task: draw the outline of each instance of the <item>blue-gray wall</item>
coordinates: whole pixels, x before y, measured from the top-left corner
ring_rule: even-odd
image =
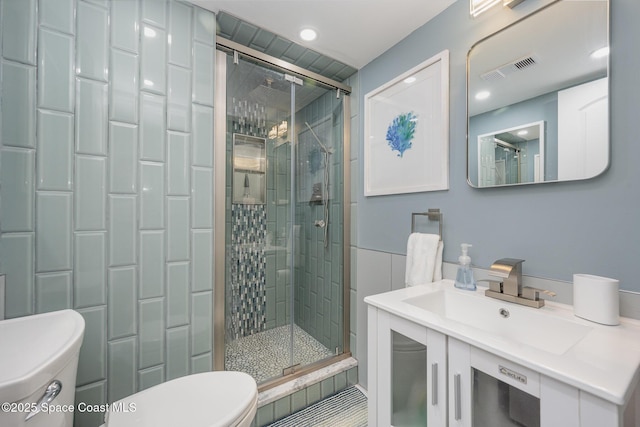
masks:
[[[636,0],[615,0],[611,6],[611,136],[612,152],[611,167],[602,176],[584,181],[546,184],[512,188],[472,189],[466,181],[466,54],[473,43],[550,1],[530,0],[511,10],[498,7],[475,19],[468,17],[468,0],[459,0],[448,9],[362,69],[359,74],[359,97],[362,109],[365,94],[444,49],[450,51],[450,189],[446,191],[365,198],[363,194],[363,167],[357,173],[357,245],[361,248],[401,254],[406,252],[406,240],[410,230],[410,213],[438,207],[444,214],[445,261],[456,262],[461,242],[472,243],[472,263],[485,268],[500,257],[525,258],[523,274],[570,281],[573,273],[591,273],[620,279],[622,289],[640,291],[640,283],[635,274],[640,241],[640,170],[637,166],[640,150],[636,135],[640,86],[637,81],[640,70],[640,56],[637,49],[640,31],[635,18],[640,18],[640,3]],[[360,113],[358,123],[360,134],[364,134],[364,115]],[[363,148],[360,140],[358,157],[363,159]]]

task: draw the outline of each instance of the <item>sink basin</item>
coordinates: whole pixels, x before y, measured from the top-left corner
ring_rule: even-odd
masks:
[[[527,345],[554,354],[561,355],[581,340],[590,332],[593,328],[572,321],[541,312],[536,309],[503,302],[486,297],[481,292],[472,292],[453,290],[439,290],[415,297],[405,299],[404,302],[437,315],[449,321],[458,322],[470,327],[482,330],[506,341]]]
[[[83,338],[85,323],[83,317],[74,310],[63,310],[0,321],[0,402],[14,403],[29,407],[43,401],[45,393],[51,398],[47,401],[52,405],[73,405],[74,401],[76,373],[80,348]],[[20,427],[24,426],[35,427],[71,427],[73,420],[73,411],[52,412],[38,411],[26,420],[27,411],[1,411],[0,416],[0,426]]]

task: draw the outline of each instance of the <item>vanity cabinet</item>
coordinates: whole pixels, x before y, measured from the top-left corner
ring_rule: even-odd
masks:
[[[529,368],[450,336],[404,318],[398,314],[370,305],[368,309],[368,371],[369,427],[401,426],[500,427],[512,426],[541,427],[637,427],[640,420],[640,387],[636,387],[626,405],[620,406]],[[414,358],[413,365],[407,364],[406,368],[416,373],[413,380],[405,381],[407,389],[394,387],[394,377],[398,376],[398,367],[393,365],[402,357],[403,349],[394,349],[394,343],[400,340],[406,341],[405,336],[425,348],[426,358]],[[394,393],[413,399],[421,395],[422,404],[407,423],[402,413],[406,408],[394,400]],[[416,362],[421,360],[423,367],[416,367]]]

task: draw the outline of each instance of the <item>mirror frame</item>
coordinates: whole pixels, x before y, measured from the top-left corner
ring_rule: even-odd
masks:
[[[553,0],[553,1],[531,12],[500,29],[484,37],[472,44],[467,53],[466,64],[466,142],[466,160],[467,184],[475,189],[512,187],[517,186],[525,186],[535,184],[542,184],[577,181],[592,179],[602,175],[611,167],[611,152],[612,148],[611,137],[611,106],[609,101],[607,107],[607,150],[608,156],[607,163],[601,171],[594,175],[582,178],[543,180],[545,181],[497,185],[482,187],[478,183],[474,184],[471,179],[470,172],[470,167],[471,161],[477,163],[477,159],[470,160],[470,143],[477,144],[477,141],[470,142],[470,120],[471,116],[469,115],[471,91],[470,84],[470,60],[473,50],[480,44],[495,36],[512,28],[559,3],[572,0]],[[611,32],[610,10],[611,4],[611,0],[602,0],[606,2],[606,13],[605,20],[607,45],[610,46]],[[609,53],[606,60],[606,74],[607,84],[607,96],[610,100],[611,90],[611,58]],[[535,96],[542,96],[547,93],[542,93]],[[497,108],[503,108],[509,105],[505,105]],[[532,123],[538,119],[531,119]],[[563,90],[567,88],[562,88],[555,91]],[[588,83],[589,82],[583,82],[579,84]]]

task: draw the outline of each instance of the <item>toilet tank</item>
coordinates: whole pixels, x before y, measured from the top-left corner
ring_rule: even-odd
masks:
[[[0,427],[73,427],[75,386],[79,352],[84,332],[84,318],[74,310],[62,310],[53,312],[0,321],[0,406]],[[36,413],[27,420],[31,412]],[[44,395],[50,396],[48,401]]]

